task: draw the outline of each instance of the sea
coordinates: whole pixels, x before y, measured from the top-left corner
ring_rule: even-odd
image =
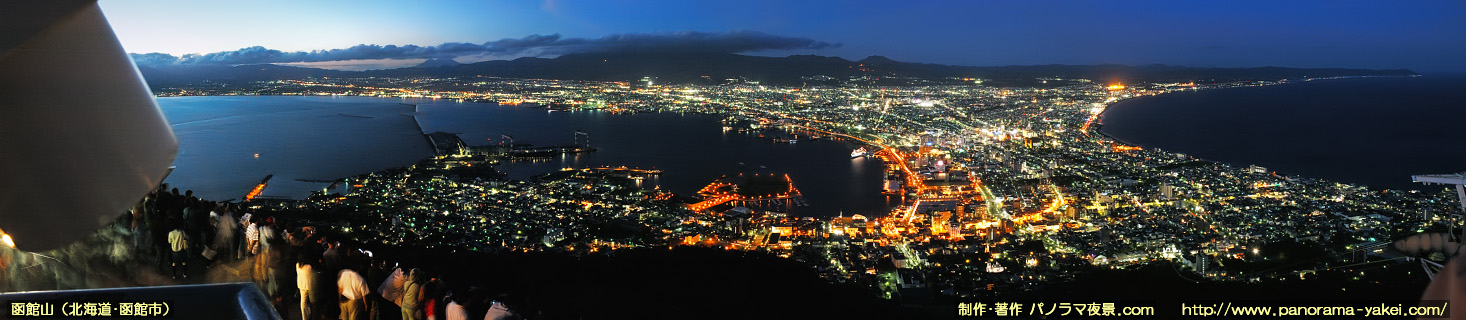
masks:
[[[616,114],[599,111],[554,111],[543,108],[425,99],[294,96],[211,96],[157,98],[180,141],[180,152],[166,183],[212,200],[241,200],[263,177],[273,176],[263,195],[300,199],[340,178],[414,164],[433,154],[422,134],[440,131],[458,134],[471,145],[503,144],[507,135],[519,144],[572,145],[577,130],[586,132],[596,152],[545,159],[508,161],[496,168],[517,180],[564,168],[616,166],[663,170],[663,175],[643,182],[645,188],[658,188],[687,196],[721,176],[743,173],[788,174],[810,205],[785,210],[797,216],[885,215],[894,201],[880,192],[884,170],[879,159],[848,157],[855,144],[832,140],[803,140],[793,144],[772,142],[752,134],[724,130],[717,116],[673,113]],[[1267,86],[1181,92],[1126,100],[1109,107],[1103,117],[1102,132],[1126,142],[1239,166],[1259,165],[1282,174],[1384,188],[1421,190],[1440,187],[1411,182],[1410,175],[1466,172],[1466,131],[1460,130],[1466,109],[1466,74],[1412,77],[1319,80]]]
[[[1292,82],[1280,85],[1192,91],[1137,98],[1119,102],[1109,107],[1103,116],[1101,132],[1127,143],[1182,153],[1199,158],[1243,167],[1257,165],[1284,175],[1320,179],[1386,189],[1430,190],[1441,188],[1412,182],[1411,175],[1466,172],[1466,131],[1462,130],[1466,115],[1466,74],[1444,74],[1415,77],[1356,78]]]
[[[504,144],[507,136],[515,143],[543,146],[574,144],[576,131],[586,132],[596,152],[544,159],[507,161],[495,168],[517,180],[565,168],[613,166],[663,170],[661,176],[643,181],[642,187],[662,189],[687,196],[723,175],[750,174],[788,174],[809,206],[766,208],[801,216],[824,217],[859,214],[880,216],[888,212],[894,202],[881,192],[884,166],[879,159],[849,157],[856,144],[826,139],[777,144],[754,133],[724,131],[720,117],[700,114],[656,113],[621,114],[599,111],[556,111],[543,108],[425,99],[295,96],[211,96],[157,98],[180,141],[181,150],[166,184],[215,200],[242,199],[264,176],[273,175],[263,195],[299,199],[328,186],[331,180],[413,164],[433,154],[422,133],[453,132],[472,145]]]

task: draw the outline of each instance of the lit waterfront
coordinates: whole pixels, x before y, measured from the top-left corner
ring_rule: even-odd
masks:
[[[564,168],[623,166],[660,169],[666,173],[644,180],[641,187],[666,189],[680,195],[689,195],[720,175],[750,172],[791,174],[804,187],[811,206],[794,208],[794,214],[821,217],[884,212],[888,207],[881,193],[882,166],[876,159],[847,157],[854,144],[826,139],[787,144],[760,139],[756,133],[724,132],[718,116],[668,113],[617,114],[604,111],[548,112],[541,108],[423,99],[383,99],[359,97],[182,97],[160,99],[160,105],[174,122],[184,150],[168,183],[187,188],[212,199],[240,199],[266,175],[275,174],[264,195],[300,199],[329,185],[332,180],[416,163],[431,153],[419,132],[457,132],[469,145],[496,145],[504,142],[503,135],[512,136],[517,144],[552,145],[571,144],[575,130],[587,131],[598,152],[504,162],[495,168],[521,180]],[[304,109],[292,113],[254,112],[288,108],[297,103]],[[371,118],[345,117],[342,113],[377,117]],[[271,123],[271,130],[264,130],[260,121]],[[411,122],[415,118],[421,123],[421,130]]]
[[[1284,174],[1326,179],[1380,188],[1430,191],[1433,187],[1411,182],[1407,176],[1429,172],[1457,172],[1466,158],[1466,134],[1454,129],[1452,121],[1466,116],[1466,109],[1458,107],[1466,94],[1456,88],[1466,86],[1466,77],[1458,75],[1430,75],[1420,77],[1369,78],[1300,82],[1274,86],[1202,91],[1143,98],[1121,102],[1106,112],[1106,125],[1101,131],[1132,143],[1240,166],[1256,164]]]
[[[634,186],[637,181],[588,173],[562,173],[529,181],[443,179],[437,171],[489,163],[446,155],[405,172],[373,174],[352,179],[360,187],[324,202],[311,201],[296,206],[327,208],[340,205],[412,208],[407,211],[375,211],[381,219],[411,223],[351,226],[354,235],[393,245],[591,253],[628,247],[703,246],[768,251],[816,266],[828,281],[861,284],[889,298],[941,295],[969,298],[1032,290],[1049,283],[1070,281],[1090,270],[1156,263],[1180,265],[1194,276],[1211,280],[1287,282],[1332,264],[1385,269],[1387,260],[1364,261],[1350,252],[1373,249],[1382,241],[1442,226],[1443,219],[1419,213],[1451,211],[1449,192],[1368,192],[1362,187],[1308,178],[1270,175],[1262,168],[1238,168],[1181,155],[1119,143],[1095,132],[1095,121],[1113,102],[1171,92],[1276,84],[1280,82],[1094,84],[1086,80],[1044,79],[1063,84],[1053,88],[985,87],[978,78],[968,85],[857,88],[790,88],[743,84],[716,86],[666,85],[504,79],[476,84],[486,89],[473,92],[441,92],[429,88],[384,90],[363,79],[258,83],[253,94],[338,94],[506,101],[510,105],[531,102],[549,105],[550,109],[520,106],[515,111],[547,117],[581,115],[602,121],[636,119],[615,114],[644,113],[687,121],[721,123],[721,136],[741,137],[772,148],[828,144],[842,149],[837,160],[807,161],[819,165],[879,159],[886,165],[871,175],[884,181],[868,189],[896,205],[888,211],[847,212],[828,219],[794,215],[795,208],[738,207],[767,200],[794,202],[795,186],[773,194],[735,195],[725,182],[707,184],[712,177],[696,176],[704,198],[678,204],[669,194]],[[1313,263],[1278,269],[1284,253],[1319,256]],[[800,196],[807,196],[822,188],[809,186],[810,179],[790,174]],[[467,141],[509,139],[498,132],[461,133]],[[869,148],[872,154],[856,159],[843,158],[855,147]],[[424,229],[467,233],[446,238]],[[619,233],[589,226],[621,225]],[[571,127],[552,128],[570,140]],[[457,108],[473,108],[474,104],[449,102]],[[680,144],[646,143],[652,149]],[[568,166],[551,160],[551,171]],[[660,179],[682,173],[669,169]]]

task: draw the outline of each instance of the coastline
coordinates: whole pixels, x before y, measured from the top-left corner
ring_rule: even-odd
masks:
[[[1176,153],[1156,147],[1136,144],[1114,136],[1102,131],[1105,126],[1105,120],[1111,110],[1120,104],[1126,102],[1134,101],[1143,98],[1149,98],[1183,92],[1198,92],[1206,90],[1228,89],[1226,88],[1192,88],[1191,90],[1179,91],[1132,97],[1118,99],[1102,105],[1101,110],[1095,117],[1095,122],[1099,126],[1092,126],[1087,130],[1104,138],[1103,140],[1107,140],[1130,146],[1136,146],[1157,149],[1169,153]],[[1236,87],[1227,87],[1231,89]]]
[[[1116,136],[1104,131],[1105,125],[1105,120],[1112,108],[1119,107],[1122,102],[1133,102],[1138,99],[1164,96],[1176,93],[1189,93],[1212,92],[1225,89],[1260,88],[1288,85],[1295,85],[1327,80],[1371,79],[1392,78],[1419,78],[1423,75],[1410,75],[1408,76],[1364,76],[1303,79],[1235,86],[1199,88],[1125,98],[1106,103],[1100,113],[1096,118],[1097,125],[1090,128],[1093,134],[1099,136],[1101,140],[1125,145],[1146,148],[1173,155],[1183,155],[1198,160],[1220,164],[1232,170],[1242,170],[1245,165],[1261,165],[1270,168],[1279,165],[1265,161],[1254,161],[1244,164],[1234,161],[1227,161],[1193,156],[1189,153],[1182,153],[1166,148],[1149,144],[1137,143]],[[1323,178],[1310,175],[1277,173],[1279,177],[1299,178],[1344,184],[1359,187],[1366,187],[1383,190],[1416,190],[1413,188],[1401,188],[1377,186],[1362,182],[1345,182],[1334,180],[1338,178]]]
[[[1103,105],[1102,110],[1096,117],[1096,121],[1102,125],[1107,113],[1118,104],[1142,98],[1155,97],[1177,93],[1189,92],[1192,93],[1228,89],[1249,88],[1278,86],[1292,84],[1300,84],[1315,81],[1356,79],[1385,78],[1417,78],[1425,76],[1417,74],[1418,75],[1400,76],[1354,76],[1340,77],[1312,78],[1297,80],[1284,79],[1280,81],[1269,83],[1260,83],[1249,85],[1232,86],[1222,87],[1194,87],[1189,90],[1180,90],[1156,94],[1124,98],[1113,101]],[[1096,128],[1095,133],[1100,133]]]
[[[1121,107],[1122,103],[1143,98],[1153,97],[1175,93],[1198,92],[1223,89],[1262,87],[1309,82],[1320,80],[1374,78],[1412,78],[1420,76],[1362,76],[1360,77],[1344,77],[1275,81],[1266,81],[1242,83],[1228,83],[1188,88],[1179,88],[1172,91],[1148,94],[1124,98],[1104,103],[1095,118],[1098,125],[1088,128],[1098,141],[1130,146],[1142,147],[1173,155],[1184,155],[1190,158],[1223,164],[1233,170],[1241,170],[1246,166],[1236,163],[1195,157],[1188,153],[1182,153],[1159,147],[1137,143],[1131,139],[1122,138],[1105,131],[1106,121],[1112,108]],[[357,95],[348,94],[323,96],[314,95],[265,94],[267,95],[246,95],[258,97],[278,96],[283,97],[316,97],[325,98],[350,97],[380,99],[385,102],[391,99],[401,102],[408,102],[414,105],[419,102],[437,101],[440,99],[393,96]],[[882,143],[874,141],[868,141],[844,134],[828,133],[858,140],[866,144],[881,147]],[[418,126],[418,132],[422,133],[422,125],[413,112],[404,115],[414,116],[413,122]],[[486,105],[511,106],[485,101],[462,101]],[[238,97],[241,95],[193,95],[192,97]],[[335,179],[337,181],[373,171],[359,172]],[[322,180],[326,177],[308,177],[313,179]],[[1267,166],[1267,162],[1256,162]],[[1312,178],[1312,176],[1300,176],[1299,177]],[[727,112],[718,115],[727,116]],[[401,165],[411,165],[411,163],[405,163]],[[1358,183],[1350,184],[1363,185]]]
[[[1125,223],[1123,219],[1113,224],[1113,229],[1128,237],[1130,235],[1139,235],[1148,232],[1154,232],[1158,230],[1165,233],[1168,229],[1160,229],[1157,227],[1147,228],[1143,225],[1136,227],[1133,225],[1138,222],[1149,224],[1151,218],[1159,218],[1180,217],[1172,213],[1185,212],[1192,212],[1202,210],[1202,205],[1206,205],[1207,213],[1219,218],[1207,222],[1223,227],[1222,231],[1209,231],[1198,228],[1200,232],[1194,237],[1185,239],[1179,238],[1172,238],[1175,240],[1164,240],[1153,245],[1146,244],[1146,250],[1152,252],[1156,250],[1163,250],[1162,245],[1169,244],[1171,249],[1175,250],[1176,246],[1183,248],[1198,248],[1206,245],[1219,237],[1232,237],[1234,232],[1247,232],[1248,238],[1254,238],[1250,232],[1254,231],[1261,232],[1261,236],[1272,237],[1280,239],[1294,236],[1274,230],[1248,230],[1241,224],[1232,224],[1232,222],[1242,221],[1237,218],[1249,218],[1256,215],[1263,214],[1276,214],[1280,217],[1289,217],[1298,216],[1292,214],[1296,207],[1285,202],[1280,202],[1276,201],[1263,203],[1267,211],[1259,210],[1254,211],[1253,208],[1237,206],[1228,203],[1231,199],[1249,197],[1252,190],[1244,183],[1250,183],[1253,181],[1240,181],[1229,178],[1241,175],[1233,171],[1240,170],[1224,163],[1218,163],[1210,161],[1194,161],[1195,162],[1211,162],[1216,165],[1208,164],[1201,166],[1188,166],[1189,162],[1194,162],[1187,160],[1196,159],[1188,156],[1187,159],[1164,159],[1158,158],[1170,154],[1180,154],[1162,150],[1158,148],[1146,148],[1150,150],[1138,150],[1117,148],[1116,152],[1110,153],[1110,146],[1102,144],[1106,141],[1114,141],[1125,142],[1122,140],[1105,133],[1101,133],[1098,135],[1087,135],[1087,131],[1083,132],[1076,132],[1071,130],[1064,133],[1066,138],[1073,137],[1063,142],[1069,142],[1080,152],[1071,154],[1081,156],[1085,153],[1104,154],[1098,156],[1109,157],[1109,163],[1092,166],[1077,167],[1078,169],[1069,173],[1078,173],[1070,179],[1086,179],[1091,181],[1102,180],[1106,180],[1104,184],[1095,183],[1089,185],[1095,185],[1092,189],[1094,190],[1095,198],[1099,198],[1104,191],[1107,194],[1116,194],[1120,197],[1113,197],[1110,199],[1119,199],[1117,206],[1122,205],[1133,209],[1126,209],[1123,213],[1127,216],[1133,216],[1138,218],[1143,216],[1146,220],[1135,219]],[[980,194],[983,200],[972,205],[976,208],[998,208],[1004,204],[991,199],[1002,199],[993,195],[995,193],[991,189],[1003,192],[998,194],[1014,195],[1016,197],[1021,197],[1025,200],[1032,200],[1033,206],[1028,206],[1027,208],[1017,207],[1012,211],[990,211],[994,214],[992,218],[984,217],[979,219],[986,220],[1010,220],[1015,226],[1020,223],[1026,225],[1033,221],[1054,219],[1063,215],[1062,206],[1070,205],[1070,208],[1077,208],[1083,204],[1083,199],[1087,198],[1090,190],[1078,189],[1080,190],[1069,189],[1067,194],[1052,180],[1060,180],[1054,179],[1049,181],[1053,196],[1049,196],[1049,190],[1042,190],[1028,189],[1034,191],[1031,198],[1028,193],[1023,193],[1022,186],[1019,181],[1025,178],[1016,169],[1007,172],[1016,174],[1007,174],[998,170],[990,170],[990,172],[998,172],[997,175],[991,177],[994,181],[980,182],[979,179],[986,179],[990,177],[971,175],[969,177],[974,186],[970,192],[975,202]],[[1173,164],[1179,164],[1178,168],[1186,168],[1178,171],[1185,174],[1179,178],[1167,181],[1171,183],[1185,183],[1189,178],[1191,182],[1200,183],[1204,183],[1223,186],[1215,189],[1227,194],[1220,194],[1215,198],[1207,199],[1202,197],[1210,197],[1211,190],[1207,190],[1202,187],[1187,189],[1183,191],[1183,197],[1190,199],[1196,199],[1195,207],[1189,208],[1184,208],[1180,206],[1163,205],[1159,205],[1149,202],[1142,203],[1143,200],[1152,199],[1147,197],[1155,196],[1156,192],[1149,192],[1152,190],[1138,189],[1148,187],[1148,185],[1130,189],[1124,189],[1125,180],[1120,180],[1117,185],[1111,185],[1116,183],[1109,181],[1111,177],[1102,177],[1097,179],[1088,173],[1099,173],[1103,174],[1106,169],[1104,166],[1108,164],[1119,164],[1126,163],[1132,164],[1120,170],[1115,171],[1120,173],[1113,176],[1123,179],[1133,178],[1137,180],[1143,180],[1146,175],[1153,172],[1170,170],[1167,167]],[[1115,257],[1119,254],[1125,254],[1131,248],[1107,248],[1097,247],[1090,245],[1093,241],[1077,233],[1067,233],[1063,232],[1053,233],[1042,232],[1039,228],[1040,224],[1035,223],[1028,227],[1033,231],[1039,231],[1032,233],[1012,233],[1012,239],[1025,240],[1016,242],[1013,247],[998,249],[1005,254],[1015,254],[1025,249],[1020,249],[1019,244],[1026,243],[1032,243],[1026,241],[1044,237],[1050,237],[1056,246],[1053,252],[1059,252],[1065,254],[1067,259],[1071,257],[1075,259],[1071,261],[1077,266],[1088,265],[1095,260],[1086,260],[1078,255],[1072,256],[1066,256],[1070,253],[1090,253],[1110,256]],[[1098,116],[1104,111],[1108,111],[1108,107],[1112,107],[1117,103],[1136,98],[1160,95],[1164,93],[1172,93],[1175,87],[1157,86],[1155,88],[1165,88],[1161,90],[1154,90],[1138,91],[1145,94],[1137,94],[1137,97],[1106,101],[1103,99],[1118,99],[1115,93],[1106,94],[1102,89],[1097,90],[1092,87],[1076,87],[1075,93],[1085,95],[1093,100],[1086,100],[1087,104],[1070,104],[1064,111],[1064,117],[1060,118],[1062,122],[1057,125],[1066,126],[1073,126],[1080,122],[1085,122],[1086,119],[1093,120],[1092,116]],[[905,209],[890,212],[881,219],[882,223],[888,223],[892,225],[906,225],[908,230],[917,230],[915,226],[923,226],[925,222],[934,217],[923,214],[915,214],[920,207],[921,200],[918,200]],[[906,243],[918,243],[918,241],[904,242],[899,243],[893,242],[895,246],[887,247],[894,252],[898,252],[914,259],[907,261],[917,261],[912,265],[918,268],[925,268],[922,262],[922,252],[931,253],[936,251],[928,250],[947,246],[946,242],[928,242],[924,245]],[[1301,199],[1301,201],[1307,201],[1310,199],[1323,199],[1319,196],[1334,196],[1333,190],[1337,186],[1330,185],[1326,185],[1314,179],[1308,179],[1297,182],[1301,189],[1306,189],[1311,193],[1296,195],[1305,198],[1291,198],[1283,200]],[[506,113],[502,118],[513,119],[517,121],[530,122],[534,122],[538,125],[551,125],[545,119],[569,122],[566,117],[568,113],[557,113],[555,118],[530,116],[530,113],[516,113],[510,114]],[[1323,224],[1303,223],[1295,230],[1282,230],[1285,231],[1301,231],[1307,233],[1311,233],[1315,229],[1326,230],[1335,224]],[[872,236],[879,237],[888,236],[893,238],[914,239],[920,239],[925,236],[913,233],[909,234],[900,233],[891,235],[884,235],[870,228]],[[1264,175],[1251,175],[1243,179],[1256,180],[1270,183],[1275,180],[1281,180],[1281,178],[1276,176],[1271,177]],[[433,121],[438,118],[429,116],[424,116],[423,119],[429,127],[435,130],[446,128]],[[1220,276],[1213,275],[1201,274],[1204,277],[1216,280],[1231,281],[1235,280],[1240,281],[1237,276],[1228,277],[1224,274]],[[1331,222],[1343,221],[1327,215],[1317,215],[1307,219],[1318,219],[1317,221]],[[476,119],[470,121],[479,125],[487,126],[487,128],[499,129],[501,125],[490,122],[483,122]],[[1403,195],[1385,195],[1395,199],[1408,199],[1423,198],[1423,196]],[[766,238],[750,237],[748,243],[770,243]],[[985,149],[982,151],[996,151],[994,152],[974,152],[970,155],[989,155],[996,154],[997,149]],[[1350,206],[1344,209],[1363,208],[1363,205],[1368,205],[1372,202],[1366,201],[1362,204],[1343,204]],[[675,144],[674,140],[652,140],[644,139],[638,141],[656,141],[660,144]],[[809,218],[814,218],[820,221],[836,221],[830,216],[816,216]],[[1087,213],[1086,214],[1085,220],[1098,222],[1099,216]],[[1348,234],[1358,233],[1351,229],[1339,228],[1334,231]],[[720,169],[717,163],[696,164],[699,166],[704,166],[714,169]],[[1168,208],[1164,210],[1185,210],[1183,211],[1157,211],[1153,212],[1146,208]],[[928,126],[931,122],[919,122],[912,121],[918,127]],[[1066,226],[1062,224],[1042,224],[1046,226],[1055,226],[1054,228],[1062,229]],[[907,163],[896,154],[897,160],[892,163]],[[850,198],[864,197],[864,193],[858,194],[851,194]],[[693,244],[698,239],[703,239],[700,233],[699,238],[692,240],[685,240],[689,244]],[[1042,275],[1043,270],[1051,270],[1047,268],[1032,269]],[[847,210],[840,215],[840,218],[844,218],[848,214],[853,213]],[[898,135],[892,140],[910,137],[908,136]],[[1012,145],[1000,145],[994,147],[998,148],[1012,147]],[[868,277],[857,272],[851,276]],[[542,110],[533,114],[543,115],[547,113]],[[701,173],[690,173],[689,175],[701,177]],[[951,276],[955,279],[962,280],[964,276]],[[983,207],[981,202],[988,202],[989,207]],[[1049,209],[1041,209],[1046,201]],[[652,119],[664,119],[658,121],[664,121],[668,118],[655,117]],[[871,215],[860,213],[865,216],[870,216],[879,217],[882,215]],[[602,129],[600,128],[588,128],[592,132],[598,132],[594,129]],[[921,187],[921,181],[917,180],[915,185]],[[778,230],[771,228],[760,228],[760,230]],[[1097,133],[1103,126],[1094,127]],[[1394,210],[1397,212],[1411,212],[1413,211],[1401,210]],[[1181,224],[1171,224],[1177,228],[1181,228]],[[1023,215],[1010,215],[1009,212],[1019,213]],[[789,146],[789,144],[779,144],[780,148],[785,148],[782,146]],[[1071,203],[1065,198],[1077,199]],[[799,216],[795,212],[794,215],[784,216],[782,217],[790,217]],[[725,250],[732,249],[736,249],[731,246],[726,246]],[[823,262],[811,262],[824,266]],[[1135,185],[1135,181],[1131,180],[1128,184]],[[910,170],[901,169],[907,172],[910,178]],[[1052,230],[1056,230],[1048,227],[1043,227],[1043,229]],[[842,153],[839,161],[844,162]],[[1081,185],[1073,188],[1080,188],[1088,186]],[[687,174],[689,173],[677,172],[673,174]],[[1061,129],[1065,127],[1056,126],[1055,129]],[[552,165],[563,165],[563,162],[559,164],[550,163]],[[1202,191],[1206,190],[1207,194],[1203,196]],[[1070,209],[1069,212],[1076,212],[1076,209]],[[1143,261],[1139,263],[1147,264],[1152,263]],[[881,137],[892,137],[889,135],[881,135]],[[645,122],[637,122],[641,125],[645,125]],[[933,232],[939,236],[942,232]],[[1105,264],[1104,260],[1099,260],[1101,264]],[[1411,203],[1425,203],[1422,201],[1418,202],[1408,202]],[[993,234],[997,233],[995,230],[988,234]],[[519,131],[508,131],[511,133],[516,133]],[[827,163],[820,162],[821,165],[827,165]],[[1183,184],[1175,184],[1185,188]],[[906,213],[904,221],[902,213]],[[551,130],[561,130],[558,127]],[[724,147],[729,144],[724,141]],[[1403,200],[1396,203],[1406,203]],[[590,210],[588,207],[580,210]],[[1079,213],[1069,213],[1076,216]],[[767,150],[765,149],[750,149],[753,150]],[[1250,222],[1244,226],[1251,226]],[[805,124],[810,122],[799,121]],[[737,159],[741,162],[747,160]],[[1235,226],[1235,228],[1227,228],[1230,226]],[[1102,106],[1107,108],[1097,109]],[[678,237],[671,238],[675,241]],[[881,256],[876,256],[878,261]],[[1106,228],[1112,225],[1106,224]],[[1172,196],[1166,195],[1167,199]],[[378,233],[381,234],[392,234],[390,233]],[[1183,235],[1186,233],[1175,233]],[[516,130],[514,129],[503,129],[506,130]],[[978,172],[976,169],[971,172]],[[1177,177],[1174,174],[1170,177]],[[1114,192],[1119,189],[1121,192]],[[424,107],[424,111],[429,110]],[[1086,134],[1081,137],[1081,133]],[[1228,196],[1223,199],[1223,195]],[[790,234],[786,232],[780,234]],[[729,114],[727,113],[717,113],[720,114]],[[574,166],[579,167],[578,163]],[[774,162],[768,162],[772,165]],[[1059,174],[1065,174],[1064,171]],[[385,179],[380,181],[389,181]],[[381,219],[383,222],[387,219]],[[866,259],[864,256],[860,259]],[[1046,247],[1047,252],[1047,243],[1045,243]],[[619,159],[615,161],[623,161]],[[671,170],[667,172],[675,172]],[[570,125],[577,125],[573,123]],[[481,141],[481,139],[474,139]],[[905,199],[903,199],[903,206]],[[669,251],[671,247],[669,244]],[[837,271],[839,267],[837,264]]]
[[[412,124],[401,123],[414,130],[417,137],[411,142],[426,145],[422,136],[428,131],[434,131],[438,130],[463,132],[464,125],[471,125],[481,128],[469,133],[480,135],[491,133],[495,142],[499,140],[500,125],[492,123],[476,124],[478,120],[445,122],[445,119],[461,118],[463,114],[474,119],[479,119],[481,114],[477,111],[470,111],[490,107],[502,107],[503,112],[497,111],[483,111],[483,114],[489,114],[500,119],[518,119],[516,115],[526,115],[533,116],[530,120],[541,119],[539,115],[545,114],[544,110],[531,108],[524,106],[504,105],[488,102],[462,103],[462,106],[442,110],[436,116],[432,115],[432,106],[434,102],[429,99],[365,96],[348,96],[359,100],[335,100],[348,105],[357,101],[372,103],[386,103],[395,107],[400,103],[402,108],[413,108],[405,104],[418,104],[424,113],[417,113],[409,112],[402,114],[395,112],[390,112],[393,117],[378,116],[377,119],[388,120],[394,118],[413,121]],[[334,182],[382,171],[383,170],[364,170],[335,176],[316,175],[292,176],[275,172],[281,183],[278,189],[272,184],[270,189],[282,190],[284,194],[277,191],[265,191],[269,195],[276,195],[295,200],[300,200],[308,197]],[[821,199],[823,209],[811,211],[807,214],[819,217],[825,216],[825,211],[830,211],[829,215],[833,217],[837,211],[852,212],[852,208],[865,208],[856,212],[869,212],[873,213],[886,211],[881,207],[875,207],[863,205],[873,201],[878,201],[882,198],[851,194],[843,189],[837,189],[825,188],[833,191],[825,192]],[[851,149],[835,144],[826,145],[821,142],[814,145],[808,145],[799,149],[810,150],[796,153],[801,154],[819,153],[827,155],[831,158],[848,159],[848,155]],[[523,165],[511,164],[509,168],[499,168],[507,172],[528,172],[536,167],[554,166],[553,170],[559,170],[561,166],[579,168],[586,166],[586,163],[564,164],[558,162],[544,163],[530,163],[533,161],[524,161]],[[713,166],[708,170],[688,172],[684,169],[672,174],[687,174],[685,178],[670,182],[664,179],[659,183],[662,189],[669,189],[669,187],[686,185],[685,181],[691,180],[702,181],[716,176],[706,177],[702,172],[723,168],[719,166]],[[640,123],[661,122],[673,119],[680,114],[673,112],[639,112],[635,113],[621,113],[605,114],[605,116],[643,115],[652,117],[636,122]],[[798,173],[802,172],[806,176],[815,176],[819,174],[832,174],[825,171],[811,171],[805,166],[792,164],[776,165],[772,163],[768,163],[770,170],[783,170]],[[608,158],[604,155],[593,163],[598,164],[606,164],[645,165],[647,161],[642,161],[641,157],[630,158],[623,156]],[[553,116],[544,119],[559,119],[564,121],[552,127],[576,127],[580,120],[573,120],[562,118],[572,113],[555,112]],[[853,136],[839,133],[827,133],[839,139],[831,139],[831,141],[841,140],[856,144],[872,144],[872,141],[861,140]],[[533,138],[537,136],[534,131],[526,132],[504,127],[507,133],[537,143]],[[306,99],[318,99],[322,98],[330,100],[338,99],[342,96],[321,97],[315,96],[276,95],[256,95],[252,97],[290,97]],[[386,169],[390,170],[394,168],[411,166],[425,159],[430,159],[432,155],[427,155],[425,158],[399,162]],[[848,179],[864,181],[868,178],[879,175],[871,173],[854,176]],[[217,95],[215,96],[189,96],[200,98],[212,98],[219,97],[233,99],[241,96]],[[596,138],[596,142],[611,141],[606,139],[616,137],[603,135]],[[170,184],[177,184],[181,187],[191,187],[181,180],[176,182],[169,180]],[[483,142],[483,138],[472,138],[465,135],[464,140]],[[253,171],[246,173],[253,181],[257,181],[260,177],[254,176]],[[873,167],[866,167],[863,172],[881,172]],[[539,140],[553,140],[559,137],[547,136]],[[840,163],[826,163],[827,166],[833,167],[837,165],[844,166]],[[758,160],[740,160],[753,165]],[[761,143],[755,143],[760,145],[754,150],[765,150]],[[627,136],[621,140],[629,141],[635,137]],[[309,166],[302,166],[300,170],[311,170]],[[337,111],[328,111],[329,115],[337,115]],[[577,116],[571,118],[584,120],[589,119]],[[663,164],[655,164],[655,168],[663,168]],[[272,155],[272,152],[262,152],[268,157]],[[469,113],[462,113],[457,110],[470,110]],[[542,174],[550,171],[539,171],[533,174]],[[876,177],[874,182],[866,183],[879,183],[880,179]],[[238,197],[231,193],[227,193],[228,197]],[[597,132],[591,128],[583,128],[588,131]],[[449,102],[447,105],[457,106],[458,104]],[[527,110],[517,110],[520,109],[532,109],[532,113]],[[232,174],[227,172],[216,172],[222,174]],[[612,128],[613,133],[620,130]],[[525,179],[515,176],[516,180]],[[500,122],[515,122],[513,121],[505,120]],[[204,181],[199,178],[192,181]],[[718,129],[713,127],[704,127],[703,129],[711,128]],[[717,117],[709,116],[709,120]],[[673,166],[667,169],[674,169],[677,167]],[[298,187],[288,187],[292,185],[298,185]],[[253,182],[247,185],[253,187]],[[393,132],[400,131],[393,128]],[[804,142],[797,145],[806,145]],[[685,195],[694,195],[689,192]],[[851,203],[862,204],[857,206]],[[708,130],[698,130],[703,131],[713,132]],[[696,190],[695,186],[690,190]],[[780,150],[784,148],[781,144]],[[877,199],[868,201],[866,199]],[[263,176],[264,172],[258,175]],[[740,141],[739,146],[743,145]],[[493,110],[502,110],[497,108]],[[711,143],[716,141],[707,141]]]

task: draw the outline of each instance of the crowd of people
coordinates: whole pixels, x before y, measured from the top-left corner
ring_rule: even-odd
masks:
[[[158,272],[182,280],[218,265],[228,264],[247,274],[273,302],[280,314],[288,314],[286,308],[299,308],[300,319],[399,319],[403,320],[440,319],[520,319],[509,296],[491,296],[479,287],[466,285],[450,286],[431,271],[433,266],[412,266],[380,257],[338,236],[329,235],[307,221],[294,221],[266,212],[253,212],[249,207],[238,204],[207,201],[164,184],[131,210],[129,218],[138,250],[156,257]],[[204,267],[190,268],[190,263]]]

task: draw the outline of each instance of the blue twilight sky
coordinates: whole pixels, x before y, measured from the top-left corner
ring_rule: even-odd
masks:
[[[286,52],[341,49],[363,44],[430,47],[453,41],[499,48],[501,39],[522,39],[534,35],[560,35],[560,47],[570,43],[580,49],[500,52],[459,61],[534,55],[549,56],[639,36],[677,42],[688,32],[702,35],[703,41],[763,41],[771,38],[795,45],[749,46],[758,55],[816,54],[857,59],[877,54],[901,61],[964,65],[1093,64],[1101,63],[1152,64],[1235,67],[1266,66],[1380,68],[1409,68],[1421,72],[1466,72],[1466,1],[1236,1],[786,1],[589,1],[567,0],[531,1],[493,0],[467,1],[270,1],[100,0],[101,5],[125,47],[133,53],[204,54],[257,46]],[[296,56],[275,52],[268,62],[291,62]],[[428,58],[414,53],[397,54],[390,58]],[[829,45],[802,45],[796,39]],[[449,51],[433,49],[435,56]]]

